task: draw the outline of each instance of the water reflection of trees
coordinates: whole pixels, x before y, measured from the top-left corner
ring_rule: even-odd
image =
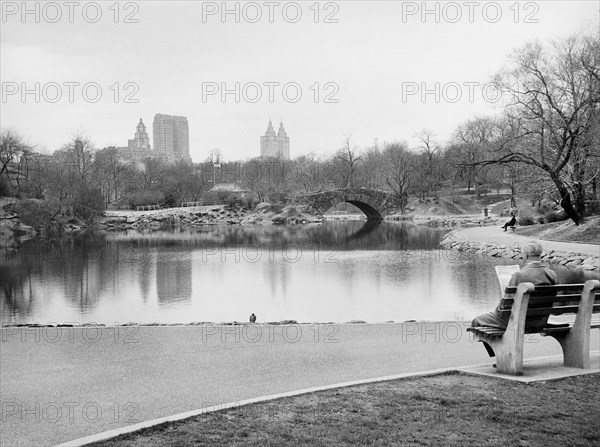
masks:
[[[59,287],[58,293],[63,296],[73,308],[78,308],[83,314],[95,306],[105,284],[102,280],[106,275],[105,271],[113,267],[114,260],[111,251],[103,249],[103,237],[99,235],[87,235],[77,238],[66,238],[50,241],[27,241],[16,254],[3,255],[0,279],[0,290],[2,290],[2,308],[8,310],[8,315],[24,317],[30,315],[37,303],[47,299],[49,294],[55,291],[53,287]],[[3,321],[9,320],[3,313]]]
[[[437,249],[444,233],[439,230],[407,223],[360,221],[331,221],[323,224],[313,224],[290,226],[208,226],[192,229],[180,229],[148,233],[141,233],[133,231],[111,234],[107,237],[112,241],[125,241],[137,245],[166,247],[186,245],[211,249],[215,247],[246,247],[267,248],[284,248],[292,244],[303,249],[317,248],[336,250],[430,250]]]
[[[129,296],[124,293],[139,293],[145,303],[155,287],[159,305],[192,300],[192,284],[193,252],[200,248],[217,251],[225,247],[258,250],[268,249],[275,253],[287,252],[292,257],[295,250],[327,250],[336,251],[359,250],[421,250],[430,251],[437,248],[442,234],[438,230],[401,223],[382,223],[374,225],[368,221],[348,221],[311,225],[285,226],[208,226],[203,228],[143,233],[134,231],[105,234],[90,234],[53,241],[28,241],[15,254],[3,254],[0,270],[0,296],[3,321],[26,321],[38,307],[50,305],[48,299],[63,299],[69,309],[75,309],[81,314],[91,314],[101,299],[115,299],[117,303],[126,301]],[[274,287],[272,293],[286,293],[290,263],[276,263],[267,265],[265,280]]]
[[[27,316],[31,314],[32,307],[35,301],[30,279],[31,275],[35,272],[35,266],[29,265],[21,265],[14,255],[3,253],[0,258],[0,299],[3,322],[11,322],[17,315]]]
[[[158,300],[158,304],[165,304],[184,301],[190,301],[192,294],[192,268],[191,251],[186,252],[178,252],[174,254],[176,256],[169,256],[165,253],[156,259],[156,284]]]

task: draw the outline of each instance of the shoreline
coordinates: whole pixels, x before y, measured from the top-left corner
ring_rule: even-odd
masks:
[[[519,242],[516,238],[522,239],[523,243],[532,238],[516,235],[514,243],[511,246],[505,243],[477,241],[464,239],[457,237],[458,230],[453,230],[444,236],[440,244],[441,248],[483,254],[494,257],[520,259],[521,248]],[[600,256],[591,255],[587,253],[578,252],[573,250],[568,251],[548,249],[543,251],[541,259],[545,262],[571,268],[587,271],[591,271],[596,272],[600,271]],[[591,245],[574,242],[564,242],[564,244],[581,245]],[[553,242],[549,241],[541,240],[542,245],[546,242]]]
[[[241,322],[236,321],[230,322],[200,322],[178,323],[137,323],[133,322],[120,324],[86,323],[78,324],[26,323],[4,324],[0,325],[0,329],[13,328],[103,328],[126,327],[183,327],[212,326],[283,326],[290,325],[299,326],[322,325],[348,326],[365,325],[384,325],[414,323],[435,323],[468,321],[466,320],[415,320],[395,321],[375,322],[371,323],[363,320],[352,320],[344,322],[298,322],[295,320],[282,320],[280,321],[259,323]]]

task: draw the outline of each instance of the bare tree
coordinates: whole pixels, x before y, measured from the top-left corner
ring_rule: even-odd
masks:
[[[497,146],[497,152],[482,164],[520,163],[541,169],[549,176],[559,193],[561,205],[569,217],[578,225],[585,216],[585,190],[598,176],[598,158],[599,152],[597,135],[600,119],[600,40],[593,36],[578,36],[559,41],[550,47],[535,42],[515,51],[509,66],[496,76],[496,83],[508,99],[505,121],[505,132]]]
[[[20,190],[20,179],[22,175],[22,168],[25,156],[31,153],[31,147],[24,142],[23,138],[11,129],[2,129],[0,132],[0,178],[4,175],[9,185],[12,185],[11,176],[11,171],[18,190]]]
[[[434,140],[435,134],[431,129],[423,129],[414,136],[420,141],[419,147],[425,159],[425,165],[420,177],[422,185],[422,191],[427,190],[430,196],[433,189],[433,196],[437,196],[437,185],[439,182],[439,173],[437,168],[437,164],[441,150]]]
[[[411,174],[414,169],[413,155],[408,150],[406,143],[392,143],[386,145],[383,151],[383,155],[386,162],[385,177],[387,184],[400,201],[401,207],[401,213],[404,215],[408,199],[408,192],[411,185]]]
[[[113,147],[108,147],[101,150],[96,154],[94,162],[95,172],[95,177],[103,190],[106,202],[119,199],[120,193],[128,175],[131,174],[131,169],[119,157],[117,148]]]
[[[346,136],[343,147],[339,149],[335,157],[336,160],[340,162],[342,178],[342,188],[352,188],[353,186],[354,176],[360,161],[361,161],[362,157],[357,155],[357,147],[351,145],[351,136]]]
[[[93,164],[95,150],[90,140],[81,134],[77,134],[70,142],[66,144],[57,152],[64,157],[65,162],[73,177],[73,180],[81,185],[87,185],[92,179],[94,173]]]

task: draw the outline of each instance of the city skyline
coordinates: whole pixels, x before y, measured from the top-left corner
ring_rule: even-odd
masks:
[[[592,1],[535,3],[536,8],[501,4],[498,21],[492,20],[490,7],[486,16],[481,5],[469,20],[469,11],[463,9],[459,22],[454,24],[449,9],[436,2],[437,14],[406,14],[401,5],[413,2],[337,2],[337,13],[321,10],[316,24],[313,10],[304,9],[301,20],[293,24],[278,11],[273,23],[263,20],[254,24],[242,18],[207,16],[203,22],[201,3],[177,3],[177,8],[160,2],[139,2],[136,23],[124,23],[124,10],[116,24],[107,5],[99,22],[92,24],[76,15],[74,23],[22,20],[19,15],[6,17],[1,30],[3,63],[0,69],[4,97],[0,107],[3,127],[16,129],[32,146],[54,152],[79,132],[88,136],[97,147],[122,146],[122,135],[131,135],[131,116],[152,116],[156,110],[170,110],[187,117],[190,123],[190,155],[193,161],[203,161],[214,148],[221,148],[224,160],[240,160],[254,157],[257,132],[263,132],[265,116],[284,117],[294,138],[294,156],[305,154],[330,155],[340,148],[347,134],[358,148],[378,142],[407,140],[412,148],[418,144],[413,135],[425,127],[433,130],[440,144],[450,139],[456,126],[475,116],[496,113],[499,105],[484,98],[483,87],[504,64],[513,50],[537,38],[546,41],[593,29],[599,6]],[[63,32],[68,28],[71,38],[65,41]],[[135,53],[136,63],[131,65],[131,55]],[[94,103],[97,86],[101,92]],[[336,20],[331,23],[324,20],[329,16]],[[175,39],[178,46],[168,45]]]
[[[189,129],[186,117],[156,113],[154,117],[152,133],[154,145],[151,145],[148,133],[142,117],[139,119],[133,139],[128,139],[127,146],[118,146],[119,154],[124,160],[135,161],[141,161],[148,157],[157,157],[167,161],[174,161],[180,159],[191,161],[189,154]],[[290,139],[281,120],[278,131],[274,131],[271,118],[266,131],[260,138],[260,152],[255,156],[278,158],[285,160],[290,160]],[[179,133],[179,138],[184,140],[183,146],[176,141]],[[174,132],[179,124],[179,132]]]

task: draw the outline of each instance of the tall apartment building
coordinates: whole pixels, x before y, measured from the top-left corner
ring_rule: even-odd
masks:
[[[182,116],[176,116],[160,114],[156,114],[154,118],[153,127],[153,140],[154,152],[156,156],[163,160],[174,161],[181,159],[191,161],[189,153],[189,130],[187,118]]]
[[[137,125],[135,134],[133,139],[129,139],[127,147],[123,147],[119,148],[121,156],[125,159],[134,161],[143,160],[148,157],[152,156],[151,147],[145,125],[141,117],[139,122]]]
[[[270,119],[269,122],[268,127],[264,136],[261,136],[261,157],[268,157],[281,158],[285,160],[290,160],[290,146],[289,139],[281,121],[277,135],[274,130]]]

